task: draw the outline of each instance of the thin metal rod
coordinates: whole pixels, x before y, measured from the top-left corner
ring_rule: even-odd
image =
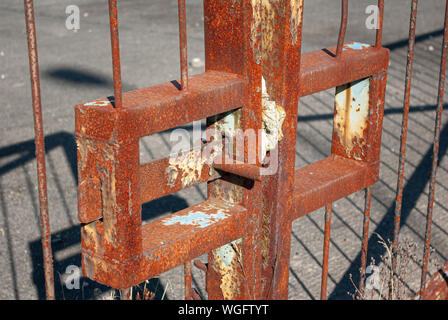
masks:
[[[185,300],[191,300],[193,299],[192,280],[192,272],[191,261],[189,261],[184,264],[184,276],[185,296]]]
[[[378,18],[378,28],[376,34],[376,42],[375,47],[379,48],[380,47],[382,46],[383,25],[384,9],[384,0],[378,0],[379,17]]]
[[[370,186],[365,189],[365,201],[364,212],[363,225],[362,238],[361,261],[360,275],[359,288],[359,293],[363,295],[365,284],[366,276],[367,258],[368,244],[369,236],[368,238],[370,220],[371,206],[372,187]]]
[[[178,0],[178,7],[179,29],[179,36],[180,54],[181,76],[181,86],[182,90],[188,90],[188,65],[187,46],[186,13],[186,9],[185,0]]]
[[[348,0],[342,0],[342,6],[341,23],[338,40],[336,53],[336,57],[340,56],[342,52],[345,39],[348,17]]]
[[[448,0],[446,0],[446,6],[443,42],[441,62],[440,68],[438,100],[434,133],[433,150],[433,159],[430,179],[428,200],[426,229],[425,238],[425,244],[422,271],[420,293],[420,297],[423,297],[425,289],[425,285],[428,268],[430,249],[431,233],[434,201],[436,184],[436,179],[438,164],[438,157],[440,137],[444,99],[447,60],[448,52]]]
[[[321,285],[321,300],[327,300],[327,285],[328,275],[329,253],[330,246],[331,224],[332,204],[330,204],[325,207],[325,228],[324,235],[323,258],[322,276]]]
[[[38,189],[40,205],[40,225],[42,237],[42,242],[44,265],[46,296],[48,300],[55,300],[54,283],[53,256],[51,246],[51,236],[48,206],[47,190],[44,135],[40,89],[39,68],[37,46],[33,0],[24,0],[29,57],[31,83],[33,107],[35,138],[35,151],[37,166]]]
[[[392,249],[393,253],[392,264],[392,271],[395,275],[397,260],[396,252],[398,247],[401,216],[403,195],[404,179],[407,140],[408,122],[412,76],[414,60],[415,36],[418,4],[418,0],[412,0],[412,4],[410,21],[408,49],[405,86],[404,101],[402,123],[402,128],[400,144],[400,150],[398,172],[397,187],[395,204],[394,221],[393,244]]]
[[[115,108],[122,108],[122,86],[121,73],[120,52],[118,22],[117,4],[117,0],[109,0],[110,31],[111,35],[112,58],[113,68],[114,95],[114,102],[113,104]]]

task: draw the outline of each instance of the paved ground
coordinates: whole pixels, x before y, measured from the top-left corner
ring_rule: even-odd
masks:
[[[74,105],[92,99],[112,95],[110,51],[106,1],[82,0],[39,0],[36,7],[47,152],[48,182],[55,268],[58,273],[64,273],[66,266],[80,264],[79,226],[77,222],[76,183],[76,157],[74,139]],[[44,299],[33,138],[32,115],[24,17],[22,1],[5,0],[0,3],[0,93],[3,102],[0,123],[0,299]],[[424,235],[426,204],[441,44],[441,32],[444,8],[442,0],[427,0],[420,3],[414,84],[411,106],[402,235],[420,244],[416,254],[421,257],[421,242]],[[177,0],[121,0],[119,13],[124,88],[130,90],[178,78]],[[409,0],[394,0],[386,3],[384,43],[391,49],[391,57],[383,135],[381,179],[373,188],[372,218],[369,254],[377,260],[384,251],[373,232],[379,233],[386,239],[391,237],[394,194],[396,183],[403,89],[409,15]],[[330,259],[329,296],[333,299],[349,299],[347,291],[354,292],[348,275],[356,275],[359,264],[363,195],[362,191],[334,204],[333,228]],[[319,297],[323,234],[323,212],[320,210],[294,222],[293,227],[289,290],[289,299],[315,299]],[[297,168],[329,155],[333,92],[324,92],[301,100],[297,148]],[[303,48],[307,52],[335,44],[339,22],[339,1],[313,0],[305,3]],[[434,257],[437,262],[448,260],[448,184],[448,160],[446,156],[448,145],[448,114],[444,113],[433,234]],[[143,215],[146,220],[173,212],[203,200],[205,191],[203,186],[183,191],[144,205]],[[202,0],[188,0],[189,58],[203,58]],[[350,21],[347,39],[372,43],[375,33],[365,28],[365,9],[373,0],[350,1]],[[159,281],[158,298],[166,291],[165,299],[182,299],[182,269],[176,268],[149,282],[154,287]],[[142,160],[154,159],[169,153],[168,134],[161,134],[142,140]],[[82,290],[66,290],[56,282],[58,298],[91,298],[101,290],[100,298],[111,296],[107,288],[85,281],[88,285]],[[65,7],[71,4],[77,4],[81,11],[81,29],[76,33],[65,29]],[[407,284],[411,290],[416,290],[420,274],[414,262],[410,264]],[[203,278],[201,272],[194,272],[195,284],[203,295]],[[193,68],[192,73],[204,72],[201,68]]]

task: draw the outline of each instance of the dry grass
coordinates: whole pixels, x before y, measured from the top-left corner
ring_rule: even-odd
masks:
[[[348,293],[353,299],[360,300],[412,300],[416,295],[416,290],[413,290],[413,284],[420,283],[422,259],[416,255],[419,253],[417,244],[408,238],[403,238],[400,242],[397,249],[397,262],[395,275],[392,269],[392,258],[393,254],[391,240],[385,241],[380,235],[375,233],[379,239],[378,243],[385,249],[385,253],[381,257],[379,264],[377,266],[375,259],[372,258],[370,265],[367,269],[368,272],[365,285],[365,289],[361,292],[352,280],[352,276],[350,273],[350,279],[355,290],[355,293]],[[434,250],[430,250],[430,265],[435,268],[437,267],[435,262],[431,257]]]

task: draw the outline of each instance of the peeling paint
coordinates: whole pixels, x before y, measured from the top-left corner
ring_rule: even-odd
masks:
[[[251,45],[253,50],[254,58],[257,64],[260,64],[262,59],[261,50],[261,46],[260,37],[262,17],[261,16],[261,0],[251,0],[252,8],[251,32]]]
[[[267,91],[266,84],[264,78],[262,78],[262,154],[264,158],[267,151],[274,150],[277,146],[278,142],[282,140],[283,137],[282,126],[286,116],[286,112],[281,106],[271,99]]]
[[[172,225],[178,223],[182,225],[191,225],[196,226],[199,228],[204,228],[209,226],[221,220],[223,220],[230,216],[229,214],[223,211],[218,210],[217,213],[211,214],[200,211],[191,212],[187,215],[171,217],[163,220],[163,225]]]
[[[98,235],[97,231],[95,227],[97,222],[96,221],[91,223],[82,226],[83,238],[89,248],[100,248],[99,243]]]
[[[105,241],[115,247],[115,226],[117,222],[117,219],[115,211],[116,205],[116,189],[115,168],[115,164],[113,160],[113,151],[107,148],[103,149],[103,150],[103,156],[105,160],[107,159],[112,165],[110,170],[104,167],[98,166],[98,171],[100,178],[101,183],[102,213],[103,220],[105,233],[104,236]]]
[[[113,99],[111,100],[99,100],[86,103],[84,103],[84,106],[107,106],[111,105],[114,101]]]
[[[93,153],[97,150],[94,144],[91,140],[87,139],[76,139],[77,149],[79,153],[79,160],[80,168],[82,171],[85,167],[87,160],[87,156],[89,153]]]
[[[347,156],[350,156],[352,151],[355,146],[364,146],[366,142],[364,138],[364,131],[367,127],[368,116],[369,112],[369,94],[370,78],[368,78],[363,80],[357,81],[350,84],[338,87],[336,92],[335,105],[336,110],[334,122],[334,127],[339,137],[341,145],[345,148]],[[361,160],[360,155],[353,155],[354,159]]]
[[[274,8],[269,0],[262,0],[262,9],[261,22],[262,54],[262,59],[268,61],[272,50],[274,49],[274,43],[277,39],[278,35],[274,28],[273,24],[276,16]]]
[[[237,117],[233,111],[227,114],[222,118],[218,121],[217,121],[215,126],[216,130],[223,134],[227,137],[234,137],[235,133],[235,122],[238,121]]]
[[[175,185],[175,181],[177,180],[178,174],[178,169],[175,167],[171,166],[166,169],[166,170],[168,177],[168,185],[172,187],[176,186]]]
[[[352,42],[344,45],[343,51],[347,50],[348,49],[359,50],[363,50],[363,49],[371,47],[371,45],[358,42]]]
[[[206,161],[205,157],[202,157],[201,149],[193,149],[191,151],[170,157],[169,162],[170,166],[167,168],[167,172],[172,173],[168,175],[168,185],[174,185],[179,173],[181,173],[180,177],[182,182],[182,187],[184,188],[200,180],[203,167]]]
[[[302,17],[303,4],[303,0],[290,0],[291,11],[290,24],[290,30],[292,42],[292,45],[295,45],[297,41],[299,27],[301,23]]]
[[[234,269],[240,266],[242,258],[238,248],[238,253],[236,250],[242,242],[242,239],[238,239],[215,250],[214,251],[214,266],[219,272],[221,276],[221,280],[220,287],[222,293],[225,300],[233,300],[235,296],[239,294],[240,283],[244,280],[240,278],[236,279],[235,278],[238,274]]]

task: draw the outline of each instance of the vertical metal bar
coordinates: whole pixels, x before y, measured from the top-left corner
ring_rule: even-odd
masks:
[[[36,32],[34,14],[33,0],[25,0],[24,3],[29,54],[29,58],[34,119],[35,139],[35,151],[37,166],[38,189],[39,193],[40,209],[40,225],[42,237],[42,243],[44,264],[46,295],[48,300],[55,300],[54,285],[53,256],[52,257],[50,223],[49,218],[47,192],[46,172],[45,157],[45,149],[40,88],[39,69],[37,47]]]
[[[336,57],[340,56],[342,52],[345,39],[348,17],[348,0],[342,0],[342,8],[341,19],[341,23],[338,40],[336,53]]]
[[[439,83],[438,102],[435,125],[433,147],[433,160],[430,178],[427,213],[427,220],[425,238],[425,244],[422,271],[420,293],[420,297],[423,297],[425,289],[425,285],[428,268],[430,249],[431,231],[432,225],[433,209],[436,184],[436,179],[438,164],[438,156],[443,109],[445,85],[448,50],[448,0],[446,0],[446,6],[443,43],[440,70]]]
[[[399,164],[398,171],[397,188],[395,205],[394,220],[393,245],[392,247],[393,251],[392,271],[395,275],[397,259],[396,253],[398,246],[401,215],[404,180],[404,175],[406,151],[408,122],[412,76],[414,58],[415,38],[417,14],[418,4],[418,0],[412,0],[412,4],[410,22],[408,51],[405,83],[404,104],[403,108],[402,127],[400,146]]]
[[[185,300],[192,300],[192,276],[191,261],[189,261],[184,264],[184,276],[185,296]]]
[[[379,11],[378,22],[378,28],[376,34],[376,40],[375,47],[379,48],[380,47],[382,46],[383,25],[384,9],[384,0],[378,0],[378,7]]]
[[[331,224],[332,204],[330,204],[325,207],[325,228],[324,235],[323,258],[322,276],[321,285],[321,300],[327,300],[327,290],[328,270],[328,266],[329,254],[330,244]]]
[[[368,242],[369,237],[368,236],[370,220],[371,206],[372,187],[370,186],[365,189],[365,202],[364,211],[363,228],[362,239],[361,262],[360,276],[359,289],[359,293],[362,294],[364,290],[365,285],[366,273],[367,258]]]
[[[186,19],[186,9],[185,0],[178,0],[178,8],[179,30],[179,36],[180,54],[181,76],[181,86],[182,90],[188,90],[188,65],[187,46],[187,42]]]
[[[118,22],[117,4],[117,0],[109,0],[110,31],[111,35],[112,58],[113,66],[114,95],[114,104],[113,104],[115,108],[122,108],[122,86],[121,73],[120,52]]]

